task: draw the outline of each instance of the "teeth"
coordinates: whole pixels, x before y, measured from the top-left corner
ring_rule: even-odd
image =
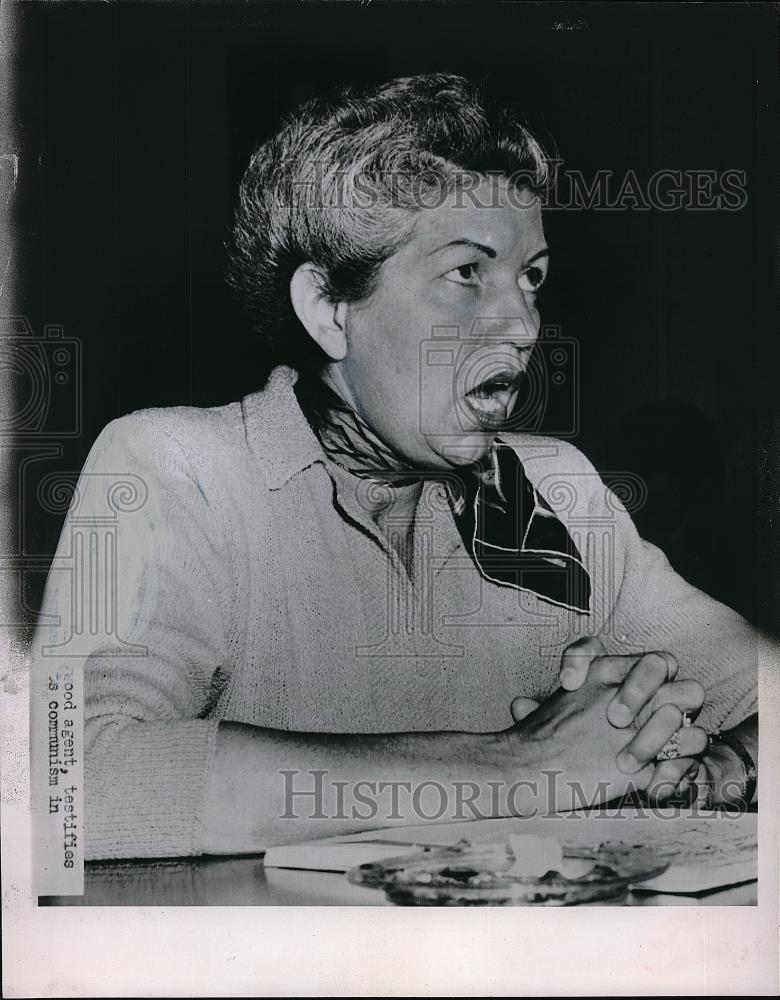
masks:
[[[506,421],[517,396],[517,390],[512,390],[506,383],[482,386],[467,395],[466,402],[478,418],[493,423]]]
[[[466,394],[465,401],[479,422],[490,428],[506,423],[514,408],[518,397],[520,388],[521,372],[505,370],[507,371],[496,371],[492,378],[486,379]]]
[[[476,396],[489,396],[499,391],[508,390],[510,386],[509,382],[494,381],[496,382],[485,383],[477,387],[473,392]]]

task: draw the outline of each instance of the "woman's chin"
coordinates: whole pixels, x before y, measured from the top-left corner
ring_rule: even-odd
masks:
[[[449,437],[445,440],[439,439],[434,439],[429,442],[430,447],[443,461],[448,467],[469,465],[479,462],[489,451],[496,437],[496,431],[481,430],[466,432]]]

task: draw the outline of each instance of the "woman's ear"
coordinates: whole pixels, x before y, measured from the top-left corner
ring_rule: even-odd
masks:
[[[346,303],[330,301],[323,292],[324,276],[321,270],[311,263],[305,263],[298,267],[292,277],[290,284],[290,294],[293,307],[298,318],[309,334],[326,354],[334,361],[341,361],[347,355],[347,341],[344,321],[346,316]]]

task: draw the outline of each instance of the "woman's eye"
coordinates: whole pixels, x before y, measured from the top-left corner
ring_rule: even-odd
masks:
[[[472,286],[476,284],[477,270],[477,265],[473,263],[457,266],[443,276],[448,280],[452,281],[457,284]]]
[[[531,266],[521,273],[518,282],[521,289],[532,293],[538,292],[546,277],[546,273],[542,268],[535,266]]]

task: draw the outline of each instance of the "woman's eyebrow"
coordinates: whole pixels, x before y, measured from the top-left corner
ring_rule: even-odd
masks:
[[[428,256],[432,255],[454,246],[466,246],[477,250],[483,253],[490,258],[495,258],[497,254],[496,250],[488,246],[466,238],[462,238],[453,240],[436,248],[429,252]]]
[[[483,253],[489,258],[493,259],[498,255],[496,250],[488,246],[467,238],[461,238],[450,241],[429,252],[428,257],[449,248],[459,246],[464,246],[472,248]],[[548,247],[544,247],[531,256],[526,263],[527,266],[544,257],[548,257],[550,252]]]

